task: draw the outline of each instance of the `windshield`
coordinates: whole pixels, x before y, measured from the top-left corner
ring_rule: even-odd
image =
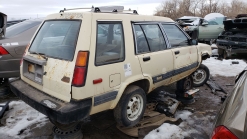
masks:
[[[68,21],[62,20],[57,20],[55,21],[47,21],[43,24],[41,28],[37,34],[30,47],[29,52],[32,52],[44,54],[45,56],[50,57],[67,60],[72,61],[73,59],[75,49],[79,31],[81,21],[77,20],[66,20]]]
[[[7,27],[6,32],[5,38],[6,36],[7,38],[15,36],[35,26],[39,25],[42,21],[40,20],[33,20],[31,21],[25,21],[14,25],[9,27]]]

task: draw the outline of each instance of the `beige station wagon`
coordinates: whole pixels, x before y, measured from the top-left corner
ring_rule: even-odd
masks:
[[[136,125],[143,116],[146,105],[146,95],[156,88],[176,82],[192,74],[200,65],[203,59],[208,58],[211,54],[211,46],[204,44],[198,44],[189,37],[174,21],[169,18],[163,17],[138,15],[136,11],[124,11],[122,6],[117,7],[97,7],[93,8],[89,11],[79,12],[78,10],[66,9],[54,14],[47,16],[32,39],[30,44],[27,48],[22,60],[20,68],[21,79],[11,82],[10,86],[12,91],[24,101],[35,109],[48,116],[52,123],[65,125],[81,121],[93,114],[108,110],[113,109],[115,118],[118,124],[128,127]]]

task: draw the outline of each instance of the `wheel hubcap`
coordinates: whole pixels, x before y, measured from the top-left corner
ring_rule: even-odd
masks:
[[[137,119],[141,113],[143,109],[143,98],[138,94],[134,95],[129,101],[127,107],[127,118],[132,121]]]
[[[194,72],[193,77],[193,79],[194,83],[199,84],[203,82],[206,78],[206,72],[204,70],[198,69],[198,70]]]

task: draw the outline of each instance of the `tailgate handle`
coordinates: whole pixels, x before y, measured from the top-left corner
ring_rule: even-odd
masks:
[[[150,60],[150,56],[146,57],[143,57],[143,61],[146,62],[144,61],[149,61]]]
[[[176,51],[174,52],[176,56],[178,54],[181,52],[179,51]]]

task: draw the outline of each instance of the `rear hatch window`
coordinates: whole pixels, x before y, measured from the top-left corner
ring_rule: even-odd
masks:
[[[45,57],[50,57],[63,60],[72,61],[74,56],[74,52],[76,47],[76,44],[80,27],[81,21],[82,20],[49,20],[44,22],[44,23],[37,34],[30,47],[29,52],[32,53],[37,53],[47,56]]]

